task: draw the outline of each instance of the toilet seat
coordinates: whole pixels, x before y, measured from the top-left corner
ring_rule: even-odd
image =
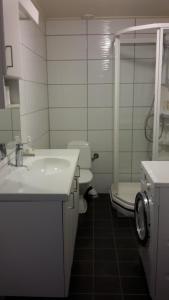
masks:
[[[115,197],[114,195],[113,200],[117,205],[121,206],[121,207],[134,212],[134,204],[132,200],[131,202],[120,198],[116,196]]]
[[[86,190],[88,189],[93,178],[93,175],[91,171],[90,170],[92,166],[91,161],[91,151],[89,143],[86,141],[76,140],[78,141],[72,141],[68,143],[67,147],[70,149],[78,149],[80,150],[78,164],[80,168],[79,187],[79,213],[86,213],[87,209],[87,202],[85,198],[84,197]]]
[[[93,177],[93,176],[92,172],[88,169],[80,169],[80,171],[79,184],[91,183],[90,182],[92,181]]]
[[[122,214],[126,217],[134,217],[134,207],[133,203],[129,203],[127,200],[127,202],[122,199],[118,198],[116,195],[112,195],[112,193],[110,193],[111,203],[113,208],[117,210],[116,211]]]

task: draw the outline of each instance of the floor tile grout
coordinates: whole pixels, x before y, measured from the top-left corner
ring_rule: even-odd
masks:
[[[141,273],[141,268],[134,270],[135,266],[140,266],[138,254],[136,238],[134,232],[133,225],[133,221],[129,219],[117,217],[114,210],[113,211],[109,200],[108,195],[101,195],[99,198],[94,200],[88,204],[88,210],[87,214],[79,217],[79,226],[76,246],[77,256],[74,257],[74,262],[83,269],[77,269],[77,273],[72,274],[72,280],[80,280],[80,286],[75,285],[74,290],[71,291],[71,295],[76,295],[75,299],[80,299],[80,295],[85,299],[95,300],[108,299],[107,296],[116,295],[118,300],[134,299],[133,296],[144,296],[144,300],[149,299],[147,294],[144,290],[144,274]],[[133,279],[136,283],[136,289],[130,286],[126,288],[126,281],[130,284]],[[128,239],[132,243],[132,247],[128,249]],[[92,269],[88,268],[92,265]],[[90,279],[92,280],[92,284],[90,283]],[[125,230],[128,235],[126,236]],[[102,271],[102,266],[104,267]]]

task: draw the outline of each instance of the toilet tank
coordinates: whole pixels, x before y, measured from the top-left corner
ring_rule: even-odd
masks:
[[[80,151],[79,159],[79,163],[80,167],[86,169],[90,169],[91,167],[91,151],[89,143],[85,141],[72,141],[70,142],[69,142],[67,147],[70,149],[79,149]]]

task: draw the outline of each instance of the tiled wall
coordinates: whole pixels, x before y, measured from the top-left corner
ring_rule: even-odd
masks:
[[[93,152],[98,152],[100,157],[93,165],[93,169],[95,174],[95,183],[99,192],[108,192],[112,181],[112,175],[113,163],[112,159],[113,141],[112,103],[114,76],[114,57],[111,51],[111,42],[114,32],[125,27],[147,23],[166,21],[165,19],[131,19],[94,20],[86,21],[73,21],[49,20],[46,27],[47,37],[47,54],[50,126],[50,140],[52,148],[65,147],[68,141],[76,139],[87,140],[90,142]],[[154,47],[150,46],[122,46],[121,74],[120,128],[120,180],[125,181],[134,181],[138,179],[139,175],[139,161],[151,158],[151,152],[146,151],[151,149],[144,137],[144,122],[145,118],[153,99],[154,69]]]
[[[33,21],[28,20],[20,21],[21,39],[21,43],[22,77],[23,78],[20,82],[20,102],[22,137],[23,141],[25,141],[28,135],[32,137],[33,145],[38,148],[49,148],[49,130],[48,107],[47,80],[46,57],[45,25],[42,21],[38,27]]]
[[[2,110],[0,110],[0,143],[6,143],[6,144],[14,140],[15,136],[20,135],[20,112],[19,108],[15,107],[16,108],[9,108]]]

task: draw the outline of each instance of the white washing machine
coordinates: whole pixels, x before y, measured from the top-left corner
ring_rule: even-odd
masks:
[[[136,196],[135,205],[135,219],[138,238],[140,243],[139,252],[145,272],[150,295],[153,300],[169,300],[169,161],[147,161],[142,163],[141,190]]]

